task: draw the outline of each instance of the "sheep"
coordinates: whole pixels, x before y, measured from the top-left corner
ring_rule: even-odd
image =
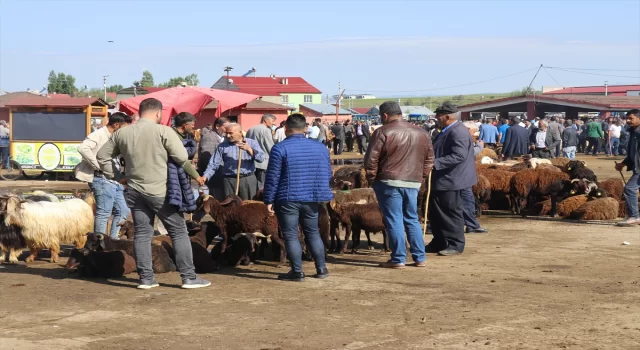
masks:
[[[211,235],[211,232],[215,232],[214,228],[215,224],[208,222],[203,224],[199,227],[191,227],[190,232],[194,234],[189,237],[191,245],[193,262],[196,273],[209,273],[214,271],[216,267],[207,248],[215,236]],[[166,250],[174,263],[176,262],[175,253],[173,246],[173,242],[169,236],[157,236],[152,238],[152,244],[159,244]]]
[[[618,217],[623,218],[625,218],[627,214],[626,203],[627,202],[623,199],[619,199],[621,200],[618,200],[619,204],[618,215]]]
[[[61,203],[49,202],[26,202],[14,195],[0,197],[0,201],[6,203],[0,206],[6,208],[3,223],[7,226],[14,225],[20,228],[26,245],[32,253],[25,259],[27,263],[34,261],[40,249],[49,249],[51,253],[50,261],[55,262],[59,261],[60,243],[75,243],[76,248],[82,248],[86,241],[86,233],[92,231],[94,224],[94,217],[90,205],[80,199],[72,199]]]
[[[540,202],[536,202],[529,211],[530,214],[534,216],[544,216],[548,214],[551,210],[552,203],[550,198]]]
[[[561,172],[563,171],[559,168],[553,165],[544,163],[540,163],[542,164],[538,164],[535,169],[541,170],[543,169],[548,171],[557,172]]]
[[[481,161],[484,157],[487,157],[495,161],[499,160],[498,156],[495,151],[489,148],[483,148],[475,157],[476,162],[477,161]]]
[[[534,169],[539,165],[544,164],[553,165],[551,161],[552,160],[547,159],[537,158],[527,158],[524,163],[530,168]]]
[[[515,173],[509,171],[494,169],[478,169],[477,174],[489,179],[489,183],[491,192],[490,197],[490,209],[510,209],[510,182]],[[506,204],[506,208],[502,206]]]
[[[342,211],[342,206],[350,204],[358,204],[377,203],[376,197],[374,191],[369,188],[364,189],[356,189],[349,191],[333,191],[334,197],[327,206],[327,210],[330,218],[330,235],[331,239],[329,247],[330,252],[341,250],[341,244],[340,235],[338,230],[339,222],[339,215]],[[420,193],[426,193],[423,183],[423,188],[421,188],[418,197],[418,206],[421,206]]]
[[[606,191],[609,196],[619,200],[623,198],[624,184],[621,179],[608,179],[600,182],[598,187]]]
[[[477,174],[477,183],[472,186],[472,191],[476,200],[476,212],[478,213],[478,217],[482,215],[482,204],[490,199],[491,193],[491,184],[487,177],[482,174]]]
[[[38,191],[33,191],[30,195],[26,196],[26,198],[25,199],[33,201],[43,201],[56,202],[60,202],[59,198],[56,196],[52,194],[50,194],[40,190],[36,190]]]
[[[577,209],[572,212],[569,216],[570,219],[583,220],[612,220],[618,218],[620,203],[615,198],[607,197],[592,200],[585,203]]]
[[[558,215],[562,217],[568,217],[572,212],[576,210],[589,200],[587,195],[578,195],[576,196],[572,196],[565,199],[558,203],[557,208]]]
[[[526,169],[529,169],[528,165],[525,163],[519,163],[512,165],[509,170],[516,173]]]
[[[258,237],[266,237],[258,232],[256,233],[239,233],[234,236],[229,238],[229,243],[224,252],[222,252],[222,247],[223,241],[217,242],[211,252],[211,260],[223,264],[236,267],[240,265],[251,265],[255,260],[255,254],[253,254],[256,250]],[[220,265],[215,267],[219,269]]]
[[[108,251],[123,250],[129,255],[135,258],[134,251],[134,242],[131,240],[113,240],[108,236],[91,232],[86,235],[87,242],[85,248],[94,251]],[[176,269],[175,265],[168,252],[162,245],[156,242],[157,243],[151,244],[152,260],[152,268],[155,273],[163,273],[175,271]]]
[[[356,253],[360,242],[360,234],[363,229],[367,237],[369,249],[373,249],[373,244],[370,238],[370,232],[383,232],[384,251],[388,251],[388,247],[386,233],[382,214],[377,203],[370,203],[366,204],[348,204],[343,206],[341,211],[338,215],[340,222],[346,229],[345,239],[340,254],[344,254],[350,234],[353,232],[352,253]]]
[[[573,160],[568,162],[567,162],[564,167],[564,171],[568,174],[572,171],[579,168],[585,168],[587,167],[586,162],[577,160]]]
[[[9,263],[14,264],[18,263],[18,258],[23,247],[25,247],[25,241],[22,232],[21,228],[14,225],[10,225],[0,224],[0,263],[4,262],[6,258],[6,252],[8,252],[8,259]]]
[[[556,207],[559,196],[563,193],[569,193],[573,184],[567,175],[561,172],[555,172],[542,169],[537,170],[529,169],[517,173],[511,178],[512,213],[525,215],[523,210],[525,199],[531,206],[533,195],[547,195],[551,197],[551,207],[549,215],[556,216]]]
[[[551,163],[555,166],[560,168],[564,168],[571,160],[569,158],[563,157],[559,157],[551,159]]]
[[[114,278],[134,272],[136,269],[136,263],[134,259],[124,251],[120,250],[112,251],[91,251],[86,248],[80,249],[74,248],[71,252],[66,265],[66,269],[71,269],[76,268],[79,276],[91,278],[97,277],[102,278]]]
[[[198,199],[198,207],[206,213],[210,215],[219,227],[223,242],[221,249],[222,254],[228,245],[228,237],[233,236],[239,233],[254,232],[260,232],[265,236],[271,237],[272,241],[280,246],[280,257],[278,267],[282,267],[285,264],[286,254],[284,242],[279,235],[279,227],[276,217],[269,212],[266,205],[262,203],[252,203],[238,206],[228,207],[224,206],[233,198],[228,198],[219,203],[213,196],[205,195]]]
[[[575,168],[569,172],[569,175],[571,179],[586,179],[590,181],[597,182],[597,177],[594,172],[590,169],[586,168]]]
[[[370,186],[366,177],[366,173],[362,165],[357,166],[347,165],[336,168],[330,182],[331,189],[336,190],[341,190],[355,188],[366,188]]]
[[[480,159],[480,164],[494,164],[495,162],[494,160],[486,156]]]

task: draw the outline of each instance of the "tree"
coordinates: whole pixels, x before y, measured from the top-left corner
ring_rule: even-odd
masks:
[[[404,105],[407,106],[412,106],[413,104],[413,103],[412,99],[408,99],[404,101]]]
[[[151,87],[155,86],[154,81],[153,75],[148,70],[144,70],[142,74],[142,79],[141,77],[140,83],[142,87]]]
[[[173,87],[181,85],[184,81],[188,86],[196,86],[199,84],[199,80],[197,74],[193,73],[184,77],[177,77],[169,79],[169,81],[159,84],[160,87]]]
[[[119,84],[115,84],[117,85],[112,85],[108,87],[107,88],[107,92],[117,92],[123,89],[124,89],[123,85]]]
[[[69,95],[73,94],[78,91],[75,85],[76,79],[71,75],[67,75],[61,72],[56,74],[55,71],[51,70],[48,79],[48,84],[47,88],[49,93],[69,94]]]
[[[453,102],[454,101],[458,101],[456,102],[462,101],[464,97],[461,95],[456,95],[452,97]]]
[[[58,93],[60,90],[59,82],[58,81],[57,76],[54,70],[51,70],[49,74],[48,81],[48,92],[51,93]]]
[[[510,95],[513,97],[523,96],[536,94],[540,92],[537,91],[531,87],[523,87],[522,89],[518,90],[514,90]]]

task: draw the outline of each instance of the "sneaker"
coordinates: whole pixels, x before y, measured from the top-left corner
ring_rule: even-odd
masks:
[[[326,267],[319,270],[317,270],[317,274],[313,275],[314,278],[323,279],[327,278],[328,276],[328,271]]]
[[[616,226],[621,227],[632,227],[640,224],[640,218],[628,218],[623,221],[616,223]]]
[[[390,261],[389,261],[378,264],[380,265],[378,266],[384,268],[399,269],[403,269],[405,268],[405,264],[399,263],[394,263]]]
[[[137,289],[142,289],[147,290],[153,288],[160,286],[159,285],[155,279],[151,280],[141,280],[138,286],[137,285]]]
[[[288,281],[302,282],[305,280],[305,276],[303,272],[295,272],[291,269],[288,273],[284,274],[280,274],[278,277],[279,280]]]
[[[183,283],[181,287],[183,289],[194,289],[207,287],[211,285],[211,282],[203,279],[199,278],[196,277],[195,279],[191,279],[183,280]]]
[[[448,248],[439,252],[438,253],[439,256],[452,256],[461,254],[463,253],[454,249]]]

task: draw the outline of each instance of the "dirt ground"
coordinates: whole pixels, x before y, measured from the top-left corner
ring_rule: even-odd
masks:
[[[180,278],[178,273],[156,275],[161,287],[146,291],[135,290],[137,274],[110,280],[81,280],[63,270],[62,266],[41,260],[29,265],[0,265],[0,349],[201,349],[459,349],[638,349],[640,340],[640,228],[630,228],[483,216],[480,221],[491,233],[480,235],[468,235],[465,254],[455,257],[428,256],[427,267],[386,270],[375,267],[386,258],[377,251],[361,250],[361,254],[329,255],[330,278],[323,280],[308,279],[303,283],[280,282],[275,278],[287,268],[276,269],[271,262],[201,276],[214,282],[210,288],[187,291],[178,289]],[[612,162],[588,157],[589,165],[603,178],[620,176],[613,171],[604,172]],[[305,262],[306,273],[313,273],[313,263]]]

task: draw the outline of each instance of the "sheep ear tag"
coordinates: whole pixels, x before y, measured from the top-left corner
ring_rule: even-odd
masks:
[[[571,190],[570,193],[570,194],[575,195],[576,193],[576,191],[575,190]]]

